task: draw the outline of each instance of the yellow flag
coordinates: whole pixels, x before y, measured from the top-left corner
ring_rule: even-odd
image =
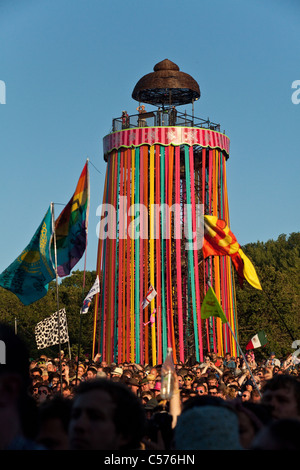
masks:
[[[262,290],[262,288],[256,272],[254,267],[251,261],[250,260],[244,253],[241,249],[239,249],[239,253],[241,258],[242,258],[244,264],[243,269],[243,273],[245,278],[248,282],[252,286],[257,289]]]

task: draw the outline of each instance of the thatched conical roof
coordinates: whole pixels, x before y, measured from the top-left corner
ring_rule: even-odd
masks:
[[[173,62],[167,59],[165,59],[154,66],[154,72],[147,74],[140,79],[133,90],[132,98],[139,102],[147,103],[158,106],[169,105],[173,105],[175,106],[190,103],[200,97],[200,91],[198,83],[189,75],[180,71],[179,67]]]

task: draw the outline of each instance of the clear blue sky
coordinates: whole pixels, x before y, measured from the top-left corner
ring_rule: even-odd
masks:
[[[172,60],[185,72],[191,74],[200,86],[201,98],[195,105],[195,115],[220,123],[231,141],[231,151],[227,166],[227,175],[231,228],[241,245],[252,242],[276,239],[280,235],[299,231],[300,106],[292,103],[292,83],[300,78],[299,60],[300,46],[299,22],[300,4],[299,0],[205,0],[154,0],[150,2],[115,0],[0,0],[0,79],[6,84],[6,104],[0,105],[0,192],[1,196],[0,273],[16,258],[29,242],[52,201],[65,205],[72,195],[87,157],[90,161],[91,200],[87,257],[87,269],[94,270],[96,266],[97,248],[96,226],[99,221],[95,211],[102,200],[106,165],[103,159],[102,138],[111,131],[112,118],[120,116],[123,109],[134,115],[137,103],[130,97],[135,84],[144,74],[152,72],[154,64],[166,58]],[[55,205],[56,216],[63,206]],[[83,259],[76,268],[83,269]]]

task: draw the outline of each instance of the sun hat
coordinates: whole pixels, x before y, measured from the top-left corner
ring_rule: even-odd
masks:
[[[159,405],[158,400],[157,402],[156,398],[152,398],[144,405],[144,409],[148,411],[152,411],[156,409]]]
[[[111,375],[117,375],[122,376],[123,372],[123,369],[118,367],[115,367],[113,371],[112,370]]]
[[[148,379],[146,376],[144,379],[143,377],[140,381],[140,385],[148,384]]]
[[[140,385],[139,381],[134,377],[129,377],[131,378],[127,378],[125,381],[126,384],[129,385],[135,386],[139,387]]]
[[[155,381],[155,376],[151,374],[148,374],[147,376],[147,380],[150,381]]]
[[[103,371],[97,371],[96,377],[97,376],[99,378],[107,378],[107,376],[105,372]]]
[[[161,389],[161,382],[156,382],[154,388],[155,391],[160,391]]]

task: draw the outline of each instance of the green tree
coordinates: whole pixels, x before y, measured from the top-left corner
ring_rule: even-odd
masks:
[[[41,350],[37,350],[35,335],[35,327],[37,323],[43,320],[59,309],[65,308],[66,312],[68,327],[70,344],[72,352],[78,349],[80,322],[80,311],[83,300],[94,283],[96,274],[95,271],[89,271],[85,273],[85,281],[84,278],[84,273],[80,271],[74,271],[71,275],[61,280],[58,287],[58,300],[57,296],[56,281],[50,283],[47,295],[38,301],[25,307],[14,294],[0,287],[0,320],[11,325],[13,328],[17,323],[17,333],[25,342],[29,350],[31,357],[38,357],[42,353],[55,358],[58,354],[58,346],[53,346],[49,348]],[[93,301],[88,314],[82,316],[82,333],[80,343],[80,347],[82,355],[86,354],[90,356],[92,347],[91,342],[93,327]],[[68,345],[67,343],[61,346],[68,355]]]
[[[245,347],[248,341],[260,330],[264,330],[268,339],[268,345],[256,352],[263,357],[268,356],[271,351],[275,351],[278,356],[282,357],[294,351],[291,347],[292,341],[300,338],[299,308],[300,246],[300,233],[292,233],[288,239],[286,235],[280,235],[276,241],[270,240],[265,243],[259,242],[246,245],[243,249],[245,253],[253,262],[262,285],[262,292],[254,289],[246,283],[241,290],[238,284],[236,290],[240,345]]]
[[[300,233],[293,233],[288,236],[280,235],[277,240],[270,240],[265,243],[261,242],[247,244],[243,249],[245,253],[253,262],[262,285],[263,291],[258,291],[245,282],[242,289],[236,281],[236,292],[239,335],[239,342],[243,350],[250,339],[260,330],[264,330],[267,335],[268,343],[265,348],[256,349],[256,357],[266,358],[273,349],[280,358],[293,352],[291,345],[293,339],[300,340],[300,287]],[[37,357],[44,353],[51,357],[56,357],[58,353],[58,346],[54,346],[46,350],[37,350],[34,330],[37,323],[49,316],[60,308],[65,308],[67,317],[72,358],[77,355],[79,339],[81,356],[91,355],[94,317],[93,313],[94,299],[87,315],[79,315],[83,300],[94,283],[96,275],[95,271],[73,271],[71,275],[61,279],[58,288],[58,300],[57,296],[56,282],[51,282],[46,296],[38,301],[28,306],[24,306],[15,295],[0,287],[0,320],[14,327],[17,319],[17,333],[27,344],[31,357]],[[68,355],[68,344],[61,346]],[[81,338],[78,337],[81,325]]]

